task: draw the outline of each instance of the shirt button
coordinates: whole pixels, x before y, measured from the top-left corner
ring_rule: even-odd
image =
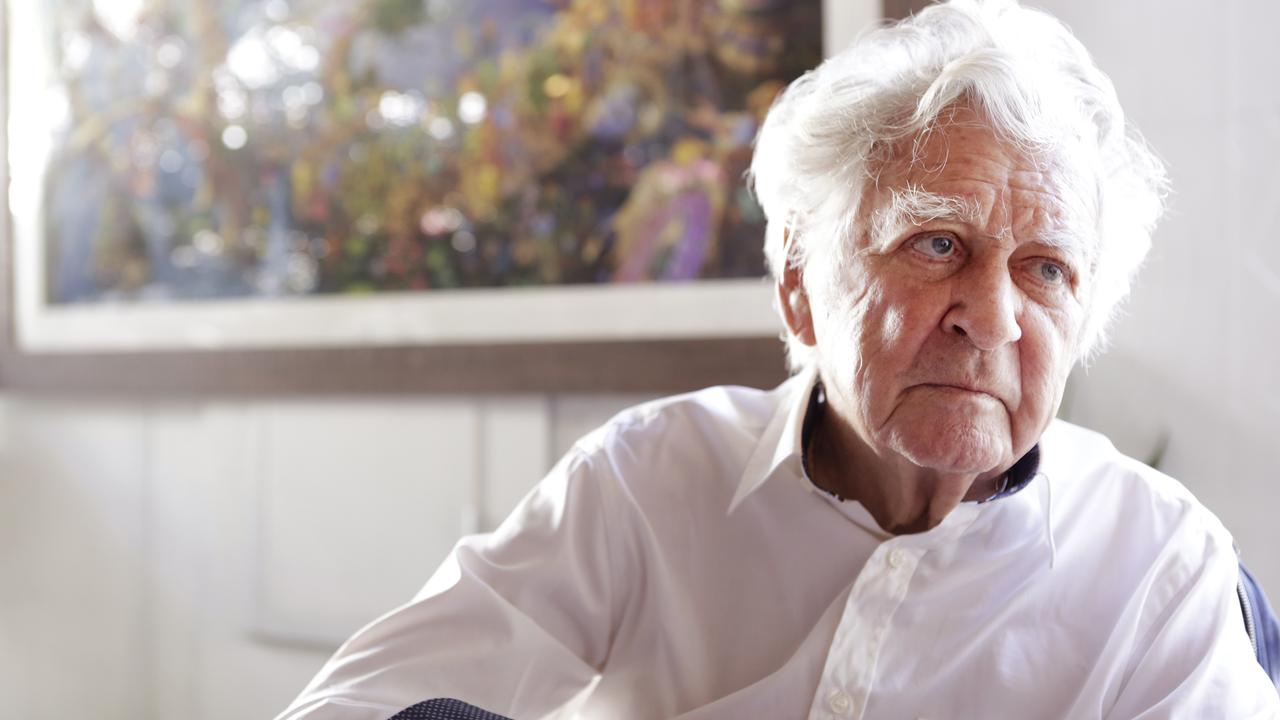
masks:
[[[851,700],[848,695],[841,691],[837,690],[832,693],[828,698],[828,706],[831,711],[838,714],[846,714],[851,708]]]
[[[891,568],[897,568],[903,565],[906,561],[906,553],[899,549],[895,549],[888,555],[888,562]]]

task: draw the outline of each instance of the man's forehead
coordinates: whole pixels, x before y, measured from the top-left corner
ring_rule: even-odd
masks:
[[[896,175],[917,182],[941,173],[960,174],[967,170],[979,175],[989,175],[1003,168],[1011,169],[1011,178],[1015,183],[1034,184],[1039,180],[1052,187],[1068,182],[1068,177],[1080,173],[1084,168],[1079,161],[1077,148],[1064,139],[1061,143],[1034,148],[1010,139],[992,124],[983,113],[963,104],[948,109],[930,124],[913,135],[887,143],[878,153],[880,175]]]
[[[988,126],[973,124],[950,124],[924,132],[913,138],[896,142],[881,156],[877,175],[877,184],[891,186],[952,184],[968,182],[988,183],[1023,191],[1061,194],[1084,178],[1080,166],[1065,149],[1028,150],[1003,139]]]
[[[954,220],[990,231],[992,235],[1029,234],[1038,242],[1091,254],[1096,228],[1096,211],[1086,195],[1094,180],[1062,152],[1026,153],[1000,138],[985,124],[952,123],[896,145],[864,195],[873,230],[890,231],[890,226],[919,225],[931,220]]]

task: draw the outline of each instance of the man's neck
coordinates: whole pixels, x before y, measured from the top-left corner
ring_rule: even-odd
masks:
[[[882,457],[875,454],[869,445],[859,440],[856,431],[829,409],[823,384],[819,382],[812,388],[805,411],[801,440],[805,472],[815,485],[843,500],[856,500],[864,505],[882,529],[893,534],[908,534],[926,531],[936,526],[962,502],[985,500],[1005,490],[1006,472],[948,474],[916,465],[901,457]],[[1034,450],[1015,466],[1027,465],[1028,478],[1038,464],[1038,455]]]
[[[961,502],[982,500],[996,494],[998,487],[999,477],[984,477],[971,474],[942,474],[904,462],[897,468],[871,468],[864,464],[818,460],[814,463],[818,469],[814,479],[815,483],[842,498],[860,502],[885,531],[895,535],[925,532],[940,524]],[[844,472],[824,472],[823,468],[843,468]]]
[[[950,474],[916,466],[903,458],[885,458],[874,455],[866,445],[856,441],[840,441],[840,436],[848,437],[848,433],[837,433],[831,418],[827,418],[817,427],[807,452],[812,481],[819,487],[843,499],[859,501],[885,531],[895,535],[924,532],[936,526],[963,501],[987,499],[999,490],[1000,472],[981,474],[966,473]]]

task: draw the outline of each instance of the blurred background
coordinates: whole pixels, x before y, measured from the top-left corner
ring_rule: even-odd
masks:
[[[884,12],[899,13],[912,3],[631,2],[350,2],[49,2],[19,8],[10,0],[6,29],[31,28],[35,40],[8,38],[9,165],[18,179],[23,153],[44,151],[45,264],[9,263],[19,273],[36,273],[48,306],[215,300],[528,285],[728,280],[760,275],[757,211],[736,185],[759,114],[782,82],[816,60],[820,40],[838,47]],[[492,528],[575,440],[621,408],[660,394],[617,383],[589,392],[511,387],[474,392],[388,393],[329,387],[325,393],[209,393],[207,378],[165,379],[165,392],[138,394],[93,383],[91,360],[68,390],[0,379],[0,692],[6,718],[270,718],[298,692],[343,637],[415,593],[461,534]],[[1073,29],[1113,80],[1131,118],[1170,166],[1172,206],[1107,355],[1073,376],[1062,414],[1182,481],[1227,524],[1264,587],[1280,598],[1277,469],[1265,452],[1280,424],[1280,263],[1274,235],[1280,220],[1280,97],[1270,33],[1280,24],[1280,5],[1261,0],[1209,4],[1182,0],[1037,0]],[[22,102],[20,76],[38,61],[16,50],[51,46],[69,90],[53,120]],[[751,357],[757,378],[781,377],[780,349]],[[138,109],[168,120],[142,141],[130,123]],[[17,214],[33,188],[15,181],[9,196]],[[46,361],[11,347],[5,360],[30,367]],[[676,66],[654,49],[659,41],[680,43]],[[704,368],[661,385],[675,387],[716,374]],[[213,80],[203,101],[188,86],[199,76]],[[133,92],[132,116],[110,101]],[[519,351],[502,356],[518,376]],[[117,369],[128,355],[100,360]]]

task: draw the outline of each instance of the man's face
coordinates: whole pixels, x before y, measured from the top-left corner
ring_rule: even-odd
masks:
[[[844,426],[881,459],[905,459],[914,465],[948,473],[989,475],[1004,471],[1034,444],[1055,414],[1074,357],[1090,281],[1086,255],[1095,225],[1091,211],[1067,188],[1064,166],[1042,158],[1038,163],[996,138],[975,113],[962,109],[918,146],[916,161],[910,163],[911,143],[904,144],[862,198],[853,261],[836,272],[832,293],[810,284],[812,331],[829,401]]]

